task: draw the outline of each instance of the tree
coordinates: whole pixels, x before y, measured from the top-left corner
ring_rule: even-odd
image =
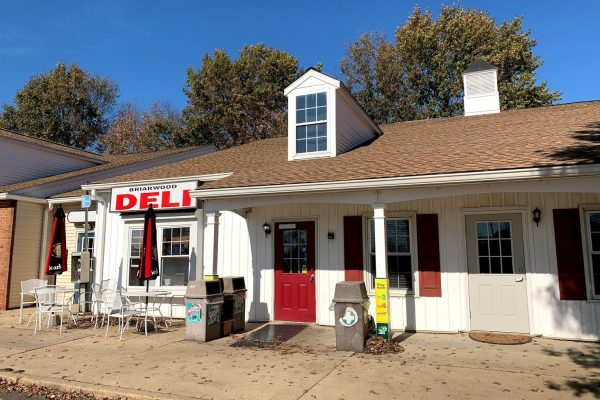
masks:
[[[0,126],[17,132],[83,149],[95,147],[99,138],[108,132],[110,114],[115,104],[118,93],[118,86],[107,79],[92,75],[73,64],[69,66],[61,62],[47,74],[33,76],[15,96],[14,105],[5,104],[0,115]]]
[[[186,136],[181,138],[178,143],[184,142],[198,144],[213,143],[220,149],[264,138],[283,136],[287,135],[287,100],[283,93],[284,88],[300,76],[298,60],[286,52],[258,44],[245,46],[240,52],[237,60],[232,60],[224,50],[215,50],[212,56],[205,54],[200,69],[196,71],[188,69],[187,85],[184,90],[188,98],[188,104],[184,111],[184,116],[187,126]]]
[[[139,107],[131,103],[126,103],[119,108],[116,118],[109,127],[109,134],[102,137],[100,143],[107,154],[122,154],[164,150],[174,147],[177,141],[179,141],[184,131],[184,124],[181,114],[168,104],[153,103],[148,110],[143,110]]]
[[[549,89],[546,82],[536,83],[535,72],[542,64],[541,58],[533,53],[536,42],[531,36],[531,32],[522,28],[523,20],[519,17],[499,25],[485,12],[461,8],[457,5],[442,8],[438,18],[434,19],[430,11],[423,12],[417,6],[406,23],[396,29],[394,42],[387,42],[383,35],[365,33],[348,46],[340,67],[347,86],[367,112],[378,123],[388,123],[398,121],[453,116],[463,114],[463,96],[462,71],[477,58],[482,58],[498,67],[498,85],[502,110],[548,105],[560,99],[560,94]]]

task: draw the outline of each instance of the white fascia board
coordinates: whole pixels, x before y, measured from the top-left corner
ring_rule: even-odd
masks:
[[[81,196],[71,196],[73,197],[56,198],[48,199],[48,201],[47,201],[49,205],[61,204],[80,203],[82,199]],[[93,199],[92,197],[92,201],[95,201],[94,197]]]
[[[370,190],[409,187],[450,185],[492,182],[521,181],[600,175],[600,165],[580,165],[545,167],[502,170],[447,174],[424,175],[407,177],[370,179],[347,181],[335,181],[297,184],[259,186],[230,188],[195,190],[190,193],[191,197],[206,199],[212,199],[243,196],[247,196],[320,192],[331,192],[357,190]]]
[[[11,194],[6,192],[2,192],[4,193],[0,193],[0,200],[11,200],[27,202],[41,204],[46,204],[47,200],[46,199],[30,197]]]
[[[174,183],[197,180],[195,181],[209,182],[214,181],[228,177],[232,175],[232,173],[227,173],[212,174],[191,176],[166,178],[141,180],[135,181],[126,181],[110,183],[84,184],[80,187],[84,190],[105,190],[120,187],[124,187],[137,185],[158,184],[172,182]]]
[[[308,71],[299,78],[284,89],[284,95],[288,97],[288,94],[294,90],[309,78],[313,77],[322,81],[327,84],[334,86],[336,88],[340,88],[340,81],[337,80],[319,72],[313,69]]]

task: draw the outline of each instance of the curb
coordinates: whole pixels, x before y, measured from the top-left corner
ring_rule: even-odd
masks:
[[[154,399],[175,400],[179,399],[186,400],[197,400],[202,398],[173,394],[130,389],[99,384],[95,384],[67,379],[58,379],[41,376],[3,371],[0,374],[0,378],[4,379],[10,382],[31,386],[36,385],[64,392],[82,392],[87,394],[91,394],[99,398],[107,397],[110,398],[119,398],[131,400],[149,400]]]

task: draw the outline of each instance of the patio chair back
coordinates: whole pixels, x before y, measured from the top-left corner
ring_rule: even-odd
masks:
[[[39,287],[34,289],[35,293],[36,303],[38,307],[38,311],[42,312],[49,307],[64,307],[67,305],[65,303],[67,299],[65,286],[47,285],[43,287]]]
[[[42,279],[28,279],[30,280],[21,281],[21,293],[24,294],[31,295],[35,295],[35,289],[38,288],[42,287],[47,286],[47,281]]]
[[[114,289],[102,289],[102,293],[101,312],[105,314],[110,314],[116,312],[121,312],[123,304],[121,298],[121,293]]]
[[[103,291],[105,289],[116,290],[117,286],[117,282],[115,280],[111,279],[104,279],[106,280],[102,280],[101,287]]]

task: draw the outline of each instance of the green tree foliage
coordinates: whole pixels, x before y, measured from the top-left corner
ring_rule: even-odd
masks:
[[[199,71],[188,69],[187,85],[184,90],[188,98],[188,104],[183,113],[187,126],[187,134],[175,142],[178,143],[203,144],[210,143],[220,148],[224,148],[249,142],[254,140],[287,135],[287,100],[283,93],[284,88],[298,78],[301,73],[298,66],[298,59],[285,52],[258,44],[245,46],[240,52],[237,60],[232,60],[224,50],[215,50],[213,55],[205,54]]]
[[[181,113],[173,108],[168,104],[153,103],[147,111],[133,104],[127,103],[120,107],[114,120],[110,125],[109,134],[102,137],[100,143],[107,154],[117,154],[136,153],[163,150],[176,147],[176,142],[180,141],[185,129]]]
[[[107,133],[111,111],[115,104],[118,93],[118,86],[105,78],[91,75],[74,64],[69,66],[60,63],[47,74],[33,76],[15,96],[14,105],[4,104],[0,119],[0,126],[17,132],[83,149],[95,147],[100,137]]]
[[[396,29],[394,42],[387,42],[381,34],[362,34],[357,41],[348,46],[340,67],[347,86],[367,112],[378,123],[452,116],[463,114],[463,96],[462,71],[477,58],[481,58],[498,67],[498,86],[502,109],[515,109],[548,105],[560,99],[560,94],[549,89],[546,82],[536,83],[535,72],[542,64],[540,57],[532,54],[536,43],[529,30],[523,30],[521,17],[515,17],[511,22],[502,22],[499,26],[486,12],[464,9],[457,5],[442,8],[438,18],[434,19],[430,11],[423,12],[417,6],[406,23]]]

